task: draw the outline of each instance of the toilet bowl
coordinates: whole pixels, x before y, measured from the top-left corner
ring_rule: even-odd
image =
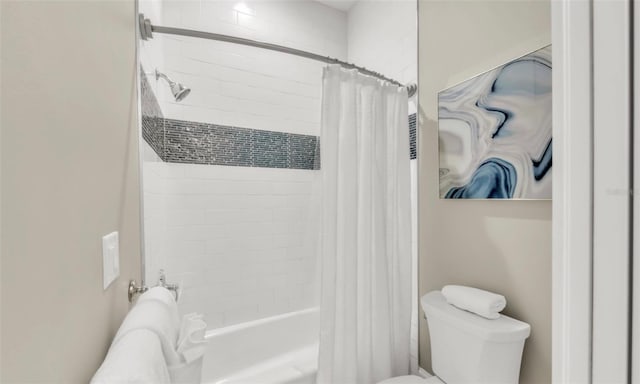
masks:
[[[428,324],[431,342],[433,377],[423,378],[416,376],[402,376],[384,380],[378,384],[439,384],[443,383],[454,384],[478,383],[495,384],[518,384],[522,353],[525,341],[530,334],[530,327],[527,323],[502,315],[497,319],[488,319],[449,305],[440,291],[433,291],[421,297],[421,304]]]

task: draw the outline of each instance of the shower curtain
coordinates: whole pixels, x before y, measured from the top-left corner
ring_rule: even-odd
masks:
[[[408,373],[410,368],[411,274],[410,154],[406,91],[396,86],[339,66],[330,66],[324,69],[323,83],[321,145],[322,209],[320,252],[321,284],[321,325],[319,362],[317,384],[372,384],[387,378]]]

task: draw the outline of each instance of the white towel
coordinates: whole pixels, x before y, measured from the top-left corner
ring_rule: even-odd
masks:
[[[171,380],[159,338],[154,332],[146,329],[140,329],[129,332],[110,348],[106,358],[91,380],[91,384],[170,384]]]
[[[500,313],[506,306],[506,300],[504,296],[475,288],[456,285],[447,285],[440,290],[448,303],[466,311],[472,312],[488,319],[499,319]]]
[[[158,337],[161,343],[163,353],[168,366],[176,364],[180,362],[180,358],[177,352],[177,341],[179,329],[175,323],[173,311],[160,300],[139,300],[126,317],[116,335],[113,342],[114,344],[131,332],[140,329],[147,329],[155,333]]]
[[[157,300],[166,305],[171,314],[172,320],[177,330],[180,326],[180,320],[178,306],[175,297],[174,293],[170,291],[163,287],[158,286],[149,289],[139,297],[137,303],[142,302],[150,300]]]
[[[184,316],[182,321],[177,350],[184,362],[189,363],[204,355],[206,351],[206,343],[205,336],[207,325],[203,320],[203,316],[193,313]]]
[[[203,359],[206,352],[206,344],[205,335],[207,326],[203,319],[203,315],[194,313],[184,315],[181,324],[177,350],[181,360],[181,364],[171,365],[168,368],[173,383],[192,384],[199,384],[201,381],[201,375]]]
[[[204,338],[206,331],[207,324],[203,321],[203,314],[192,313],[184,315],[180,326],[180,331],[178,336],[177,347],[178,351],[184,350],[186,347],[186,343],[190,340],[194,342],[204,341]]]
[[[171,379],[171,384],[201,384],[202,380],[201,378],[202,374],[203,357],[201,357],[190,363],[183,363],[173,367],[169,367],[169,371]]]

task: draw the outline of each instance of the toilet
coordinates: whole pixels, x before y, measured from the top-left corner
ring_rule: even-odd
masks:
[[[525,340],[530,334],[530,327],[527,323],[502,315],[497,319],[491,320],[449,305],[440,291],[433,291],[421,297],[421,304],[428,323],[431,342],[433,376],[427,379],[416,376],[402,376],[385,380],[377,384],[460,384],[475,383],[498,384],[518,384],[522,354]]]

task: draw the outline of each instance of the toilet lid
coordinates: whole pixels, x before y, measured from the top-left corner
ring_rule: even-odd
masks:
[[[405,376],[401,376],[388,379],[378,383],[379,384],[442,384],[444,383],[435,376],[430,377],[426,379],[418,376],[412,375]]]

